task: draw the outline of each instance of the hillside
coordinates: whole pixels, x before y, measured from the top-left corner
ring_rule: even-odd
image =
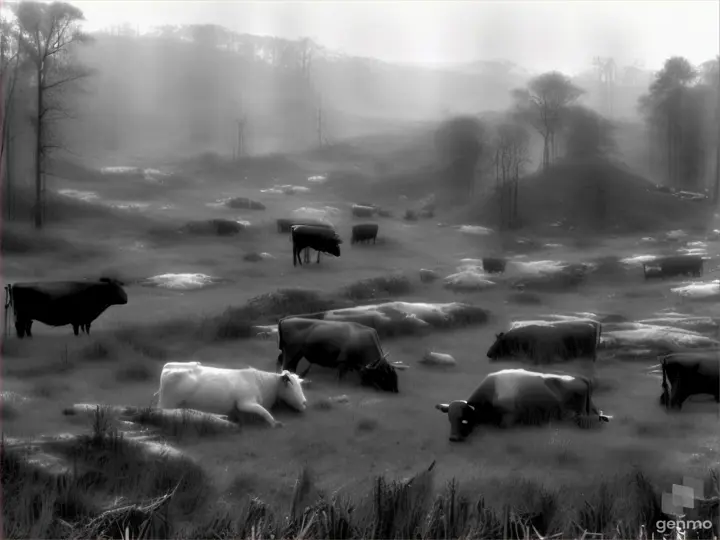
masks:
[[[562,228],[592,232],[611,231],[620,233],[629,232],[654,232],[680,228],[703,227],[712,213],[712,208],[702,203],[681,200],[669,194],[656,191],[653,184],[626,168],[606,160],[560,162],[546,172],[532,174],[520,180],[518,195],[518,213],[522,228],[536,230],[549,227],[556,223],[562,223]],[[460,214],[466,219],[493,225],[499,222],[499,195],[494,192],[491,196],[463,210]]]

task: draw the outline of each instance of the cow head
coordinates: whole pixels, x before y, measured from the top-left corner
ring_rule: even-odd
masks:
[[[383,391],[399,393],[397,370],[387,362],[387,355],[383,355],[383,357],[375,362],[361,368],[360,370],[361,384],[369,386],[373,386]]]
[[[280,374],[278,374],[278,398],[291,407],[301,412],[305,411],[307,405],[307,401],[302,388],[303,380],[296,374],[285,370]]]
[[[115,279],[107,277],[103,277],[99,280],[103,287],[103,299],[110,305],[125,305],[128,301],[127,293],[123,290],[123,283]]]
[[[502,332],[495,335],[496,339],[492,346],[487,350],[487,356],[491,361],[495,361],[499,358],[507,354],[507,348],[506,341],[504,337],[506,333]]]
[[[450,433],[449,440],[452,442],[460,442],[469,436],[475,424],[475,407],[469,404],[464,400],[456,400],[446,404],[438,404],[434,407],[440,411],[447,414],[450,425]]]

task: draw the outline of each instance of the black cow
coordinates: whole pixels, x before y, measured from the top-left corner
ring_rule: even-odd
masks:
[[[375,387],[384,391],[398,393],[398,379],[396,369],[386,361],[387,354],[383,352],[378,335],[375,329],[354,322],[332,321],[295,317],[287,317],[278,322],[278,336],[280,353],[277,360],[278,372],[285,369],[295,373],[299,362],[303,357],[312,364],[338,369],[338,380],[342,378],[348,371],[360,371],[361,384]],[[310,368],[302,374],[303,378]]]
[[[703,351],[701,352],[690,352],[676,353],[664,356],[661,363],[663,379],[662,385],[663,391],[660,397],[660,404],[666,407],[680,409],[689,396],[701,394],[709,394],[713,396],[716,402],[720,403],[720,351]],[[668,388],[668,382],[671,388]]]
[[[492,257],[482,257],[483,270],[487,273],[503,273],[505,270],[507,261],[505,259]]]
[[[604,415],[592,402],[592,390],[590,381],[585,377],[534,372],[521,369],[509,369],[488,374],[467,400],[456,400],[446,404],[437,404],[435,408],[448,415],[450,426],[449,441],[458,442],[468,437],[475,425],[492,425],[500,427],[509,427],[520,424],[541,424],[553,420],[565,420],[571,417],[584,427],[588,421],[609,422],[611,417]]]
[[[527,325],[514,328],[496,335],[496,340],[486,353],[491,362],[519,355],[524,356],[538,363],[551,363],[558,357],[563,360],[570,360],[586,356],[591,357],[595,362],[602,329],[601,324],[593,321],[555,321],[547,322],[539,321]]]
[[[645,279],[655,277],[666,278],[664,277],[687,276],[700,277],[703,273],[703,260],[701,256],[693,255],[681,255],[660,258],[650,262],[643,263],[643,267]]]
[[[363,242],[369,242],[371,239],[375,244],[379,228],[378,224],[365,223],[367,224],[359,224],[352,227],[352,231],[351,244]]]
[[[354,204],[352,207],[352,215],[356,217],[370,217],[376,212],[376,208],[373,206],[360,205]]]
[[[302,220],[298,219],[288,219],[282,218],[276,220],[277,224],[277,229],[278,233],[290,233],[292,226],[297,225],[304,225],[321,227],[326,228],[333,228],[332,225],[326,223],[319,220],[307,219]]]
[[[302,266],[302,262],[299,255],[301,251],[307,248],[312,248],[318,252],[317,263],[320,263],[320,252],[327,253],[336,257],[340,257],[340,245],[342,241],[337,233],[334,229],[314,226],[300,225],[294,225],[291,230],[291,238],[293,246],[293,263],[295,267],[298,261]]]
[[[102,278],[97,281],[78,281],[18,283],[6,286],[6,320],[8,307],[13,306],[17,336],[22,339],[25,335],[32,338],[31,327],[35,319],[49,326],[63,326],[71,323],[75,336],[79,335],[80,328],[89,335],[92,322],[96,319],[110,306],[127,304],[128,299],[122,283],[110,278]]]

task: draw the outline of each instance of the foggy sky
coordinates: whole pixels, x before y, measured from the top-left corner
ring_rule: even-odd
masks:
[[[344,1],[318,0],[314,2],[301,2],[296,0],[251,2],[108,0],[77,0],[70,2],[81,8],[88,19],[86,29],[93,30],[128,21],[143,30],[155,25],[170,24],[217,24],[242,33],[273,35],[292,39],[308,36],[326,47],[353,55],[373,57],[393,62],[436,63],[507,59],[533,71],[557,69],[569,74],[589,67],[593,56],[612,56],[621,65],[628,65],[640,60],[647,69],[659,69],[666,58],[675,55],[684,56],[697,65],[716,56],[720,48],[720,2],[712,0],[685,1],[580,1],[548,2],[537,0],[512,2],[468,1]]]

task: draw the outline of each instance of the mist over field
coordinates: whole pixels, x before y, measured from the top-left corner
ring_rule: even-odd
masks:
[[[0,4],[1,266],[6,295],[0,396],[3,538],[431,538],[668,537],[680,528],[689,539],[719,536],[720,319],[720,213],[720,8],[713,2],[556,3],[426,2],[28,2]],[[694,499],[668,502],[667,493],[684,482]]]

